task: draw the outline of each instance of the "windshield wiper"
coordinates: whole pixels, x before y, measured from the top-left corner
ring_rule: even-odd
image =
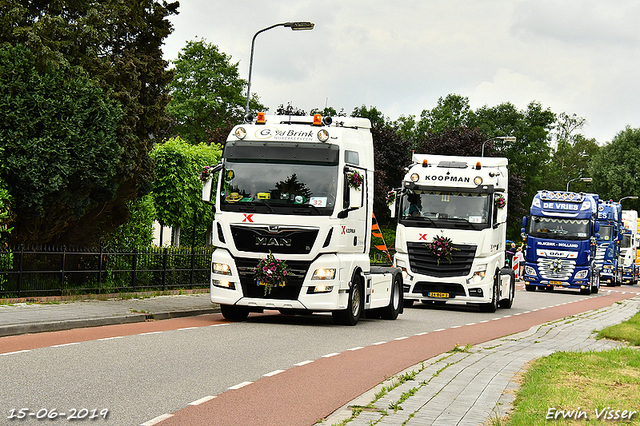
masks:
[[[240,204],[243,205],[254,206],[259,205],[263,205],[267,207],[271,213],[275,213],[274,209],[269,204],[264,201],[260,200],[252,200],[252,201]]]
[[[322,214],[318,208],[315,205],[311,204],[299,204],[294,206],[297,208],[298,207],[304,207],[311,208],[315,211],[316,211],[318,215],[320,215]],[[294,208],[294,212],[296,211]]]

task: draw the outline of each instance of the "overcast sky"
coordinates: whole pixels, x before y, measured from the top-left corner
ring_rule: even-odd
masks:
[[[256,32],[273,24],[291,21],[310,21],[316,23],[313,31],[295,31],[279,26],[257,36],[255,47],[251,87],[273,114],[279,105],[289,103],[306,111],[327,106],[350,113],[357,106],[374,106],[393,121],[401,115],[419,115],[423,110],[435,107],[438,99],[452,93],[468,97],[472,109],[509,102],[522,110],[533,100],[556,113],[576,114],[588,121],[581,133],[604,144],[627,126],[640,127],[640,2],[636,0],[597,1],[579,0],[399,0],[391,1],[369,0],[329,1],[241,0],[227,1],[180,0],[180,14],[171,18],[175,31],[165,40],[165,59],[174,60],[188,40],[204,39],[238,62],[241,78],[248,79],[251,39]]]

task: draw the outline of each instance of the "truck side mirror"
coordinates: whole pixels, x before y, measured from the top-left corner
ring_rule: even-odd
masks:
[[[395,219],[396,215],[397,203],[397,198],[398,192],[394,190],[391,190],[387,195],[388,209],[389,207],[390,213],[390,217]]]
[[[522,232],[524,232],[524,228],[528,227],[527,226],[527,217],[525,217],[527,216],[523,217],[522,222]]]
[[[216,173],[222,169],[222,163],[220,163],[215,166],[211,167],[206,167],[202,173],[208,173],[208,179],[203,182],[202,195],[202,200],[206,203],[211,204],[211,197],[213,189],[213,184]]]

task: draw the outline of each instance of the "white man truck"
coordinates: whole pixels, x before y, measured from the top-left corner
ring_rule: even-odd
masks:
[[[337,324],[355,325],[364,313],[370,318],[395,319],[402,310],[402,277],[398,268],[371,266],[369,256],[373,210],[374,172],[373,142],[368,119],[351,117],[291,116],[266,116],[260,113],[256,120],[234,127],[228,137],[220,163],[213,170],[218,179],[214,188],[211,179],[203,186],[203,200],[214,198],[213,244],[216,248],[212,256],[211,283],[211,301],[220,305],[223,316],[230,320],[244,320],[251,311],[278,310],[282,313],[299,314],[330,312]],[[269,282],[270,269],[283,276],[277,283]],[[262,259],[270,259],[265,269]]]
[[[409,167],[392,209],[397,218],[395,265],[403,271],[405,307],[418,300],[424,303],[455,303],[478,304],[483,311],[494,312],[498,307],[511,308],[515,293],[515,276],[511,268],[505,266],[507,202],[508,194],[508,162],[507,158],[424,155],[413,154],[413,164]]]

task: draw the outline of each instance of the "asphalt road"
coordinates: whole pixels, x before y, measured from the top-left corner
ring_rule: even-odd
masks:
[[[495,314],[481,313],[476,308],[463,306],[436,307],[419,304],[409,309],[395,321],[363,320],[355,327],[335,326],[330,315],[286,316],[273,312],[252,315],[243,323],[228,323],[219,315],[115,326],[5,338],[0,353],[12,352],[0,357],[0,424],[43,424],[36,417],[38,412],[55,410],[66,415],[86,407],[89,416],[98,414],[105,409],[110,410],[107,418],[98,417],[92,424],[137,425],[161,415],[183,409],[191,403],[285,370],[356,348],[374,348],[380,343],[445,329],[457,328],[472,323],[483,323],[506,316],[533,315],[541,309],[568,302],[604,297],[603,291],[600,295],[583,296],[574,291],[538,292],[517,291],[513,309],[499,309]],[[26,408],[35,414],[22,421],[8,420],[11,410]],[[385,363],[382,359],[371,358],[370,363]],[[58,423],[69,421],[66,417],[60,416]],[[625,286],[612,291],[631,289]]]

